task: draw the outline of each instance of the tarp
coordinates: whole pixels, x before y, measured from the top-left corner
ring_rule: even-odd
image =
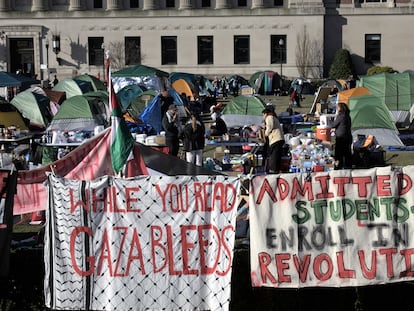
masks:
[[[33,92],[28,89],[24,91],[17,94],[10,102],[22,115],[26,119],[30,120],[30,125],[37,128],[46,128],[49,124],[53,117],[53,114],[50,109],[50,99],[45,95],[35,92]]]
[[[375,95],[362,95],[357,97],[353,97],[349,99],[350,114],[352,122],[352,131],[354,140],[356,140],[358,135],[374,135],[381,146],[401,147],[405,146],[400,139],[398,130],[390,112],[383,101]]]
[[[92,83],[88,81],[67,78],[58,82],[56,86],[52,87],[54,91],[59,91],[64,92],[66,93],[66,97],[67,99],[73,96],[80,95],[90,92],[94,91],[93,86],[92,88]]]
[[[222,119],[226,122],[227,127],[231,127],[249,125],[259,125],[263,122],[262,112],[265,107],[265,104],[259,97],[243,95],[241,95],[230,99],[224,108],[222,112]]]
[[[137,65],[122,69],[118,71],[111,73],[111,76],[115,92],[117,92],[124,87],[131,84],[136,84],[145,86],[147,90],[148,89],[156,90],[160,92],[167,90],[170,86],[169,77],[169,73],[166,72],[153,67],[142,65]]]
[[[22,74],[18,74],[7,72],[1,71],[0,74],[0,87],[20,87],[21,89],[25,89],[30,87],[32,85],[36,84],[40,84],[40,81],[26,76]]]
[[[64,101],[48,127],[49,131],[57,130],[62,131],[93,131],[95,127],[101,125],[105,127],[109,126],[109,117],[110,113],[107,100],[106,102],[98,96],[93,96],[94,93],[86,93],[88,94],[72,96]]]
[[[367,88],[363,87],[356,87],[354,88],[338,92],[337,95],[337,102],[342,102],[348,104],[349,104],[349,99],[353,97],[369,94],[371,94],[371,93]]]
[[[253,74],[249,80],[249,84],[253,87],[256,94],[264,95],[273,94],[276,89],[282,89],[282,80],[279,74],[273,71],[260,71]]]
[[[370,90],[372,94],[377,96],[386,105],[393,115],[396,122],[406,124],[411,122],[414,118],[413,114],[409,114],[414,102],[414,73],[381,73],[373,75],[361,76],[357,82],[357,85],[365,87]]]

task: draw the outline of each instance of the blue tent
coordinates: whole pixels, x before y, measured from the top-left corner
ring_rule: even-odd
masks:
[[[156,96],[144,111],[138,115],[138,118],[146,124],[151,126],[158,134],[163,130],[162,125],[161,105],[162,105],[160,96]],[[183,102],[178,92],[173,89],[169,89],[168,94],[173,98],[174,104],[177,107],[178,117],[182,118],[186,116],[186,112],[184,108]]]

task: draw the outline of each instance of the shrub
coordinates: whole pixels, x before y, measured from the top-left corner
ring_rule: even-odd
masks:
[[[339,49],[335,54],[334,59],[331,65],[329,72],[330,77],[336,79],[347,79],[350,75],[354,74],[354,67],[351,56],[348,50],[344,49]]]

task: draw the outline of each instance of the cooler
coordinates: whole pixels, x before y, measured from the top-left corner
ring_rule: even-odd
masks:
[[[322,127],[318,126],[316,129],[316,138],[323,141],[331,141],[331,136],[330,134],[331,128],[327,127]]]

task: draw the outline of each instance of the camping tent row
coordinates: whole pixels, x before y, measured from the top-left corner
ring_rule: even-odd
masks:
[[[17,94],[10,102],[28,122],[29,128],[43,130],[45,129],[50,130],[58,129],[63,131],[72,130],[93,130],[96,125],[109,125],[110,111],[108,105],[108,93],[104,88],[103,84],[99,86],[99,82],[95,81],[96,84],[80,79],[74,79],[65,79],[58,83],[53,90],[45,89],[38,87],[32,87]],[[70,127],[67,121],[64,126],[62,119],[70,119]],[[59,122],[59,126],[55,125]],[[92,85],[98,85],[97,87]]]

